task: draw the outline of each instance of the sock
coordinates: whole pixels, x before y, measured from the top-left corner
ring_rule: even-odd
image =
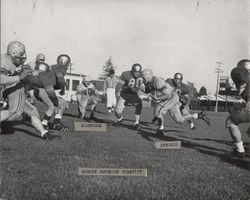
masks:
[[[235,146],[237,151],[241,153],[244,153],[245,151],[243,144],[243,142],[241,141],[238,143],[234,143]]]
[[[195,127],[193,122],[191,122],[190,125],[191,128],[194,128]]]
[[[140,115],[135,115],[135,124],[139,124]]]
[[[121,116],[116,120],[121,121],[123,118],[123,116]]]
[[[42,121],[42,125],[46,125],[47,127],[49,120],[50,122],[51,116],[47,116],[49,115],[45,114],[44,119]]]
[[[198,119],[198,114],[196,113],[193,114],[194,119]]]
[[[55,116],[54,123],[60,123],[60,121],[62,117],[60,114],[56,114]]]

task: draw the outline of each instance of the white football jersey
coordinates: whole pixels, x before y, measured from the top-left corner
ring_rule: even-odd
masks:
[[[95,87],[93,83],[91,83],[87,86],[82,83],[78,83],[80,84],[78,85],[76,90],[78,95],[81,95],[83,99],[85,97],[87,98],[95,93]]]

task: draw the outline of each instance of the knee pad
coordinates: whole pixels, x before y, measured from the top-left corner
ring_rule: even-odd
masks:
[[[225,128],[236,127],[237,127],[239,126],[235,124],[230,118],[229,116],[226,120],[225,124]]]

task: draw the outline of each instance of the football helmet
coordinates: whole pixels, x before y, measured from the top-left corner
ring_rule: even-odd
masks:
[[[250,60],[244,59],[242,60],[241,60],[237,63],[237,67],[240,68],[244,68],[249,71],[250,71]]]
[[[71,63],[71,60],[69,56],[65,54],[62,54],[58,56],[57,61],[58,66],[66,67],[67,66]]]
[[[142,66],[140,64],[136,63],[134,65],[133,63],[131,70],[132,74],[135,78],[139,77],[140,74],[142,70]]]
[[[25,45],[22,43],[18,41],[13,41],[9,43],[7,49],[7,54],[11,56],[12,58],[17,57],[21,57],[25,54],[26,50],[25,49]]]
[[[87,75],[84,75],[82,81],[82,83],[86,85],[87,87],[89,85],[91,81],[91,77]]]
[[[36,62],[38,63],[46,61],[45,60],[45,55],[41,53],[39,53],[36,58]]]
[[[18,67],[23,64],[26,60],[26,54],[25,56],[26,51],[25,49],[25,45],[19,41],[13,41],[9,43],[7,47],[7,53],[13,60],[13,64],[17,67]]]
[[[110,69],[109,72],[109,74],[115,74],[115,73],[114,69]]]
[[[142,72],[142,75],[144,79],[146,82],[150,82],[152,80],[153,76],[153,71],[152,70],[147,68],[148,69],[144,69]]]
[[[178,73],[180,72],[176,73],[175,72],[174,79],[177,79],[181,81],[183,80],[183,76],[182,73]]]
[[[132,65],[131,71],[134,72],[141,72],[142,68],[140,64],[136,63]]]
[[[48,64],[44,63],[38,63],[38,66],[37,64],[36,69],[42,71],[46,72],[50,71],[50,66]]]

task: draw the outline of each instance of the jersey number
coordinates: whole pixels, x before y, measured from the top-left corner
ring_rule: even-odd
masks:
[[[140,88],[141,84],[142,86],[143,80],[142,78],[138,78],[136,79],[132,78],[132,80],[131,78],[128,84],[129,87],[136,88]]]
[[[84,90],[82,92],[81,91],[82,95],[88,96],[87,95],[91,94],[92,90],[91,89],[88,89]]]

